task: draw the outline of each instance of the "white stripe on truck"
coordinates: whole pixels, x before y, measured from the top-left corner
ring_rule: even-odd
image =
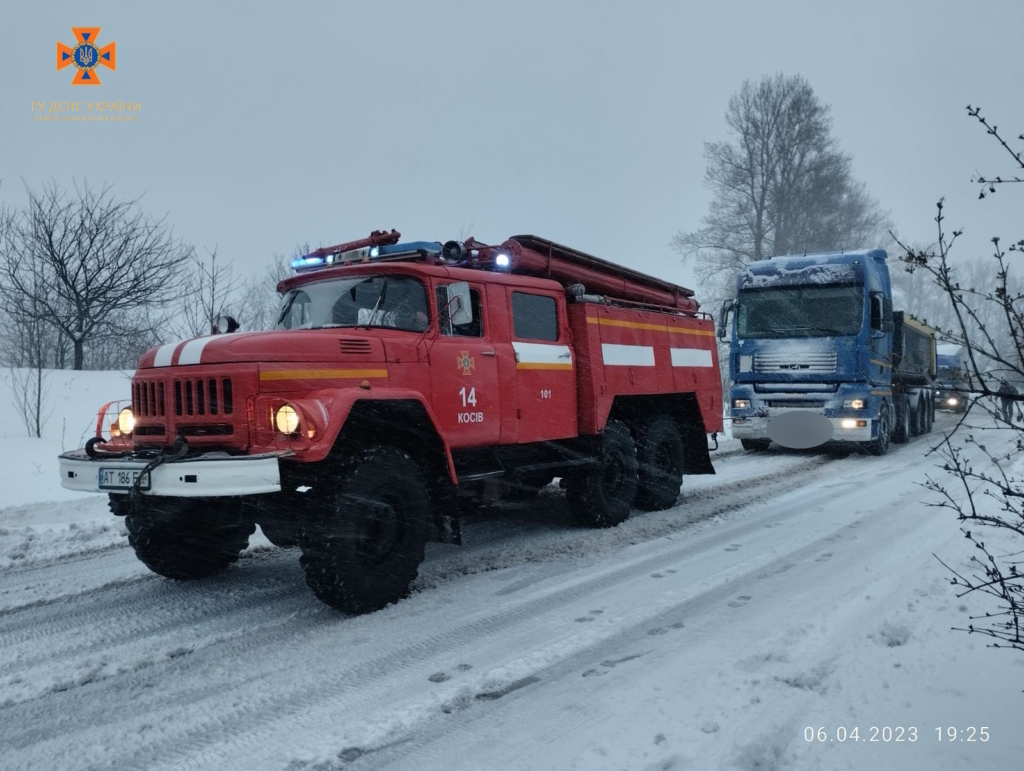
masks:
[[[711,351],[707,349],[693,348],[671,348],[671,358],[673,367],[712,367],[712,362]]]
[[[602,343],[602,356],[604,364],[620,366],[655,366],[653,346],[644,346]]]

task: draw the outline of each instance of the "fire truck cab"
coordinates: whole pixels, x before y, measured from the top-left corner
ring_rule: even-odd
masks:
[[[376,232],[364,239],[321,249],[294,261],[296,275],[280,283],[281,308],[275,330],[225,333],[158,346],[144,355],[133,379],[131,406],[104,405],[97,420],[97,434],[83,449],[60,456],[61,484],[70,489],[108,493],[113,514],[125,517],[130,541],[141,561],[160,575],[178,579],[199,578],[220,571],[236,560],[257,525],[278,546],[300,546],[307,584],[322,601],[354,613],[375,610],[406,595],[431,538],[459,542],[459,515],[467,500],[533,493],[560,476],[574,517],[585,526],[616,526],[634,509],[662,510],[675,505],[684,474],[713,473],[706,436],[722,429],[722,404],[713,321],[699,310],[691,291],[534,236],[516,236],[495,247],[475,242],[400,242],[398,232]]]

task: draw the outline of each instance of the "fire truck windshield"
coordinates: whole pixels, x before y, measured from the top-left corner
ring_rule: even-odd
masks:
[[[421,332],[428,328],[429,314],[425,286],[417,279],[402,275],[375,274],[371,276],[362,276],[320,281],[294,288],[284,295],[276,325],[277,329],[312,329],[330,327],[379,327]]]

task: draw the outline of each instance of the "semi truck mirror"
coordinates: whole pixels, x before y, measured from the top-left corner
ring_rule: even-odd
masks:
[[[447,286],[448,313],[451,324],[457,326],[468,324],[474,320],[470,298],[470,289],[467,282],[457,282]]]

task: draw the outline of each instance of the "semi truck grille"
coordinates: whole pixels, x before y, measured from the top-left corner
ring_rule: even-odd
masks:
[[[793,399],[789,400],[769,400],[767,405],[771,408],[793,408],[816,409],[820,409],[825,406],[825,402],[820,400]]]
[[[835,352],[824,352],[820,353],[803,353],[798,355],[788,354],[769,354],[761,353],[755,354],[754,369],[756,373],[785,373],[789,372],[804,373],[835,373],[837,365],[837,356]]]
[[[198,379],[173,380],[173,395],[175,416],[229,415],[233,413],[233,390],[231,378],[196,378]]]

